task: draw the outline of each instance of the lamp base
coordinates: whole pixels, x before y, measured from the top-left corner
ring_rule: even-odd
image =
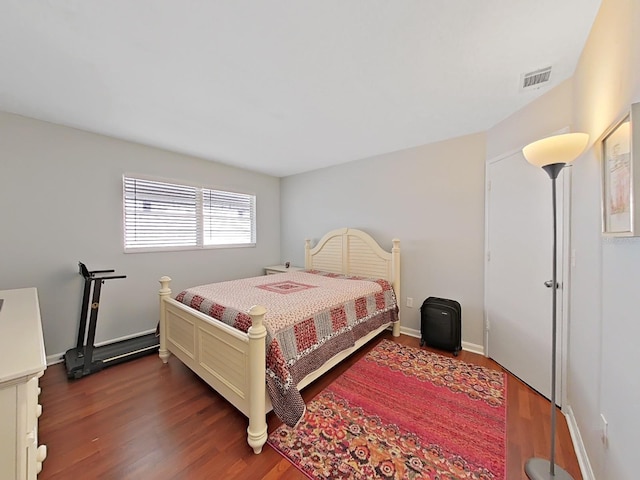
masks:
[[[547,460],[539,458],[529,458],[525,464],[525,473],[530,480],[574,480],[570,474],[556,464],[554,466],[554,475],[551,475],[550,470],[550,462]]]

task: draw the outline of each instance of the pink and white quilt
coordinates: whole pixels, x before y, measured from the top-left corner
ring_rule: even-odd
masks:
[[[176,300],[211,316],[246,333],[251,325],[251,317],[246,313],[254,304],[266,307],[265,324],[267,336],[266,380],[274,411],[283,422],[292,426],[303,416],[305,408],[304,402],[296,386],[299,381],[337,353],[354,345],[355,340],[384,324],[398,321],[398,307],[393,289],[386,280],[343,275],[311,270],[255,277],[192,287],[177,295]]]

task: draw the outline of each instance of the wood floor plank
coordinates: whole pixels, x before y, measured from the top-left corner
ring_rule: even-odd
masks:
[[[155,354],[112,367],[79,380],[68,381],[62,364],[50,366],[41,379],[43,413],[39,425],[40,443],[47,444],[48,452],[39,480],[53,480],[74,478],[118,480],[132,479],[176,480],[235,479],[304,480],[305,476],[266,444],[261,455],[255,455],[246,442],[247,419],[173,356],[165,366]],[[523,468],[526,460],[535,454],[548,459],[550,403],[506,371],[508,376],[507,395],[507,480],[527,480]],[[582,479],[564,416],[558,410],[557,421],[558,425],[556,462],[578,480]],[[308,401],[374,346],[374,341],[304,390],[303,397]],[[499,365],[483,356],[463,351],[458,359],[502,371]],[[388,332],[380,336],[413,347],[419,347],[419,340],[404,335],[395,340]],[[267,420],[269,432],[273,431],[281,422],[271,413]]]

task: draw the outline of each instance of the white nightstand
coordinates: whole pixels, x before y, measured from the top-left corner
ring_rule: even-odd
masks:
[[[298,271],[303,270],[305,269],[301,267],[291,266],[288,268],[285,267],[285,265],[274,265],[272,266],[264,267],[265,275],[268,275],[280,273],[284,273],[292,271]]]

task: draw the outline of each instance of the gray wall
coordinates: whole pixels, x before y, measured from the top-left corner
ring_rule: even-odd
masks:
[[[82,261],[91,269],[114,268],[127,279],[107,281],[103,287],[96,341],[100,342],[154,329],[158,318],[157,305],[158,278],[164,274],[173,277],[173,292],[192,285],[261,274],[263,266],[279,262],[280,253],[280,204],[279,179],[161,150],[18,116],[0,112],[0,289],[34,286],[38,288],[47,355],[58,354],[74,346],[79,318],[83,279],[77,272],[77,261]],[[157,253],[123,253],[122,226],[122,173],[138,173],[257,194],[257,247]]]
[[[386,249],[391,249],[391,239],[398,237],[401,241],[401,311],[403,327],[419,331],[419,306],[427,296],[436,296],[457,299],[463,307],[463,341],[482,346],[483,342],[484,159],[485,155],[485,135],[476,134],[349,163],[312,172],[283,178],[281,182],[282,232],[282,261],[290,260],[294,265],[304,265],[304,257],[299,245],[307,238],[317,241],[328,230],[343,227],[359,228],[369,233]],[[406,308],[406,297],[414,298],[414,308]]]

